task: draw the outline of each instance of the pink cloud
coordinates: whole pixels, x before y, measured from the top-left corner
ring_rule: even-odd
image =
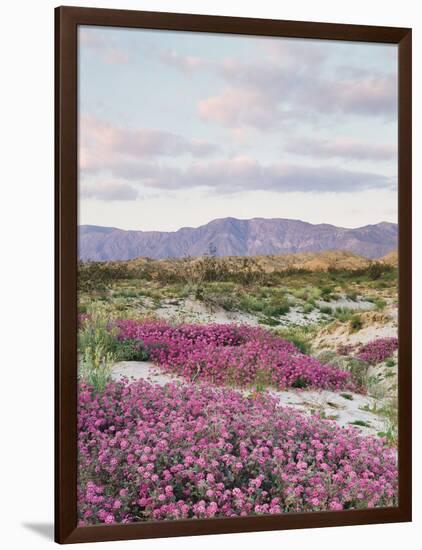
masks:
[[[234,128],[238,128],[245,125],[247,126],[264,127],[272,122],[272,116],[268,109],[265,95],[259,90],[236,88],[227,88],[221,94],[199,101],[198,106],[198,110],[201,117],[206,120],[214,121],[226,126]]]
[[[79,130],[80,141],[79,160],[80,169],[88,171],[94,171],[108,169],[125,161],[129,164],[161,156],[173,157],[186,154],[196,157],[210,156],[217,151],[219,147],[200,139],[188,139],[173,133],[146,128],[138,129],[123,128],[92,116],[81,116]]]
[[[370,71],[362,68],[339,67],[337,71],[324,69],[326,51],[318,44],[314,53],[307,47],[297,45],[293,48],[290,44],[278,43],[274,47],[285,54],[285,58],[267,60],[263,62],[251,62],[247,63],[228,58],[218,65],[217,71],[226,82],[226,86],[218,93],[198,101],[198,112],[202,118],[232,128],[250,127],[265,130],[277,129],[289,122],[312,122],[328,115],[345,117],[356,116],[378,116],[388,119],[395,116],[397,107],[397,74]],[[288,63],[292,59],[292,52],[296,52],[298,57],[295,63]]]

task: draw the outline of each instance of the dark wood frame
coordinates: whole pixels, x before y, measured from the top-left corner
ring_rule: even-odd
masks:
[[[55,337],[55,541],[61,543],[67,543],[255,531],[411,521],[411,29],[398,28],[227,17],[70,7],[60,7],[55,10],[55,250],[55,296],[56,300]],[[399,124],[398,128],[399,154],[398,162],[399,190],[399,506],[395,508],[382,508],[333,512],[299,513],[253,517],[193,520],[162,521],[122,525],[77,527],[76,479],[77,475],[77,383],[76,378],[77,278],[77,25],[90,25],[290,37],[390,43],[399,45]]]

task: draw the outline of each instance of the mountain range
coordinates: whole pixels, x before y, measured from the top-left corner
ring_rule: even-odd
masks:
[[[186,227],[173,232],[123,230],[115,228],[89,225],[80,225],[78,229],[79,235],[79,246],[78,255],[81,260],[109,261],[118,260],[127,260],[139,257],[147,257],[153,259],[192,257],[201,256],[210,252],[218,256],[242,256],[273,255],[303,252],[318,252],[328,250],[346,250],[373,259],[383,256],[397,248],[398,230],[397,224],[385,222],[354,228],[343,228],[328,224],[313,224],[298,220],[275,218],[270,219],[256,218],[245,220],[229,217],[215,220],[196,228]]]

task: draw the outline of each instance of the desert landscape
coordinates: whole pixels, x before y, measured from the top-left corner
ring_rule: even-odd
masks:
[[[80,525],[110,524],[395,507],[398,502],[397,445],[398,315],[397,46],[390,44],[171,31],[82,25],[78,29],[78,516]]]
[[[336,510],[396,505],[397,501],[396,443],[397,437],[397,253],[393,251],[375,260],[344,250],[251,256],[218,256],[212,242],[206,254],[196,257],[153,259],[142,257],[124,261],[81,261],[79,265],[79,355],[80,359],[79,436],[80,462],[79,505],[81,524],[229,516],[296,511]]]

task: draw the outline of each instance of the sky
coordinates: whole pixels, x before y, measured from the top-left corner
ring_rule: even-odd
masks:
[[[219,34],[80,26],[78,33],[79,173],[79,223],[140,230],[174,231],[182,227],[197,227],[217,218],[230,216],[243,219],[258,217],[299,219],[313,223],[328,223],[344,227],[357,227],[384,221],[397,222],[397,49],[395,45],[227,35]]]

